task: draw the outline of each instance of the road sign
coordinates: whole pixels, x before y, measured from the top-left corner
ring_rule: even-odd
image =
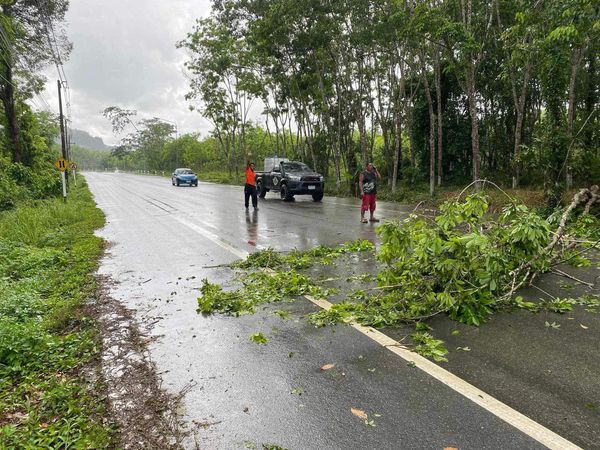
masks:
[[[73,170],[76,170],[77,168],[77,164],[73,162],[71,162],[69,168]]]
[[[63,172],[68,169],[69,165],[69,161],[63,158],[59,158],[54,164],[56,168],[62,172]]]

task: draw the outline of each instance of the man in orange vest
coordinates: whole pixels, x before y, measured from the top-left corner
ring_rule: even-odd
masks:
[[[248,209],[249,207],[249,201],[250,195],[252,198],[252,203],[254,210],[258,210],[257,204],[258,200],[257,201],[256,178],[256,174],[254,168],[254,164],[248,160],[247,165],[245,171],[245,186],[244,190],[245,198],[245,208]]]

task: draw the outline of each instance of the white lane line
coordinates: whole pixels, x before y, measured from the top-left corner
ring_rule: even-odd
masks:
[[[246,258],[250,253],[245,251],[237,248],[233,246],[226,241],[215,234],[203,228],[197,224],[182,218],[175,215],[172,215],[171,217],[194,231],[202,235],[221,247],[235,255],[240,258]]]
[[[371,327],[366,327],[351,321],[347,323],[358,331],[405,360],[412,363],[426,373],[503,420],[549,448],[558,450],[577,449],[581,450],[579,447],[512,408],[444,369],[422,356],[411,351],[400,343],[381,332]],[[326,310],[330,309],[333,304],[323,299],[318,299],[305,295],[307,299],[316,305]]]
[[[410,362],[423,371],[486,410],[552,450],[582,450],[579,447],[557,434],[498,400],[427,359],[411,351],[397,341],[371,327],[365,327],[350,320],[349,325],[361,333],[406,361]],[[240,258],[248,257],[248,252],[235,248],[217,235],[188,220],[173,216],[179,222],[207,238]],[[319,299],[307,295],[303,296],[322,309],[329,310],[333,304],[323,299]]]

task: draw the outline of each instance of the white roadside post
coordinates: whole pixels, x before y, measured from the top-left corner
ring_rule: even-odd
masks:
[[[67,198],[66,183],[66,178],[65,171],[61,171],[61,173],[62,189],[64,202],[66,202]]]
[[[77,164],[73,162],[71,162],[70,165],[70,170],[72,171],[73,177],[74,185],[77,186],[76,172],[77,168]]]
[[[69,162],[65,159],[64,158],[60,158],[55,162],[55,166],[61,173],[62,190],[64,202],[68,201],[67,200],[66,179],[65,172],[69,166]]]

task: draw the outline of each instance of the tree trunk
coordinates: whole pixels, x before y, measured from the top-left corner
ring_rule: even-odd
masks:
[[[411,182],[415,181],[414,180],[414,176],[416,165],[416,160],[414,148],[414,140],[412,118],[413,120],[413,112],[412,105],[409,105],[409,108],[407,110],[407,122],[409,142],[409,153],[411,168],[413,169]]]
[[[475,87],[475,68],[472,64],[468,69],[466,82],[467,84],[467,92],[469,108],[469,112],[471,121],[471,132],[472,154],[472,171],[473,181],[480,179],[480,168],[481,162],[480,158],[479,137],[479,133],[477,111],[477,103]],[[479,183],[476,183],[476,189],[480,188]]]
[[[392,187],[391,185],[392,192],[396,192],[396,188],[399,171],[399,167],[401,163],[402,159],[402,136],[401,134],[402,130],[400,109],[398,106],[395,116],[395,146],[393,166],[392,183]]]
[[[434,51],[434,62],[435,82],[437,110],[437,185],[441,187],[443,172],[443,168],[442,164],[443,160],[443,140],[442,105],[441,77],[440,56],[440,52],[437,47]]]
[[[399,66],[400,74],[398,82],[398,88],[394,106],[395,120],[395,136],[394,169],[392,177],[392,192],[395,192],[399,173],[402,163],[402,120],[403,114],[406,109],[407,98],[406,97],[406,87],[404,73],[404,66],[401,58],[399,58]]]
[[[310,117],[307,110],[303,102],[302,105],[304,112],[304,119],[301,123],[304,128],[304,134],[307,140],[311,159],[313,166],[312,166],[314,170],[317,170],[317,162],[314,150],[313,136],[312,129],[310,126]]]
[[[334,158],[334,168],[336,176],[336,187],[339,188],[341,182],[340,159],[339,149],[337,146],[337,139],[333,135],[330,110],[330,106],[326,96],[325,88],[318,59],[315,55],[315,60],[317,68],[318,83],[324,108],[323,109],[323,113],[325,117],[327,132]]]
[[[22,149],[22,145],[20,137],[20,130],[17,119],[14,95],[13,72],[13,63],[11,53],[10,51],[4,52],[2,60],[3,74],[3,80],[0,80],[1,88],[1,96],[7,125],[6,129],[6,133],[11,145],[11,155],[13,163],[21,163],[23,159]],[[7,21],[12,20],[12,6],[8,4],[2,6],[3,12]]]
[[[571,72],[569,84],[567,118],[567,135],[570,147],[572,147],[572,141],[574,138],[573,133],[575,114],[575,100],[576,82],[578,71],[582,59],[583,51],[582,47],[574,50],[571,55]],[[572,168],[570,163],[571,155],[567,154],[566,169],[566,188],[569,189],[572,187]]]
[[[422,77],[424,84],[424,89],[426,96],[428,106],[429,118],[429,139],[430,161],[429,175],[430,183],[430,195],[434,195],[435,185],[435,125],[436,121],[430,89],[429,83],[427,78],[427,74],[423,66],[422,73]]]
[[[366,165],[368,159],[366,137],[366,129],[364,112],[362,109],[362,103],[359,108],[357,120],[358,128],[359,128],[360,144],[362,163],[363,166]]]
[[[515,188],[519,185],[520,179],[520,170],[521,166],[520,162],[521,154],[522,131],[525,113],[525,106],[529,81],[532,65],[532,64],[529,60],[525,67],[521,91],[519,98],[515,100],[516,114],[517,114],[515,130],[514,151],[514,169],[512,187]],[[513,92],[516,93],[516,87],[515,85]]]
[[[12,84],[12,69],[7,66],[5,73],[6,81],[4,82],[4,86],[2,94],[2,101],[4,108],[5,116],[7,123],[6,131],[12,148],[11,147],[12,161],[15,163],[21,163],[23,158],[21,145],[19,124],[18,126],[14,97],[14,88]]]
[[[586,87],[587,94],[585,100],[586,117],[591,117],[596,106],[597,100],[596,83],[598,79],[596,72],[596,60],[597,56],[590,51],[588,58],[588,64],[587,89]],[[584,144],[586,148],[591,149],[594,144],[594,129],[595,131],[594,122],[597,121],[593,119],[591,125],[585,130],[584,137]]]

